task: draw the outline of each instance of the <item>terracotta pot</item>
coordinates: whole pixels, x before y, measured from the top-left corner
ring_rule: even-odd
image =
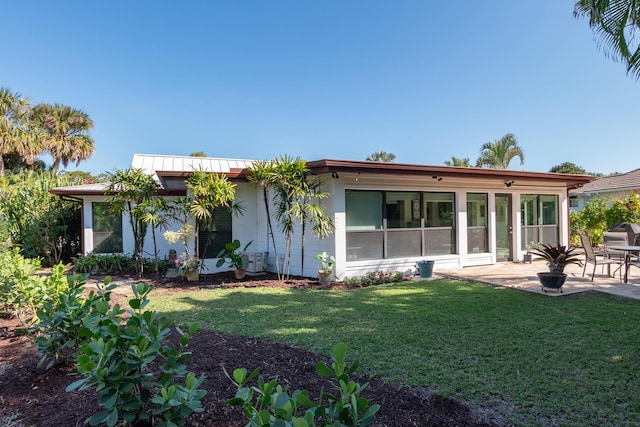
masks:
[[[199,281],[199,271],[195,270],[189,270],[185,272],[185,274],[187,281],[194,282]]]
[[[321,286],[329,286],[331,283],[331,278],[333,274],[333,270],[319,270],[318,272],[318,276],[319,282]]]
[[[235,272],[235,278],[239,280],[244,279],[246,275],[246,269],[236,269]]]

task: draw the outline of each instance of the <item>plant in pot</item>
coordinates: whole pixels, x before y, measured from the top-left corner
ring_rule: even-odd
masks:
[[[569,264],[581,264],[580,254],[575,252],[575,246],[553,245],[546,243],[542,243],[529,249],[529,252],[546,260],[549,267],[549,272],[541,272],[537,273],[539,279],[543,290],[550,289],[561,290],[567,276],[564,272],[565,266]]]
[[[188,245],[189,241],[194,235],[194,229],[189,223],[184,222],[178,231],[174,231],[168,230],[163,234],[165,239],[170,243],[174,243],[181,242],[184,248],[184,250],[180,257],[175,259],[175,267],[178,273],[182,276],[186,276],[188,281],[197,281],[199,278],[199,274],[204,265],[197,255],[190,256]]]
[[[318,278],[321,286],[329,286],[331,282],[331,278],[333,274],[333,270],[335,263],[335,257],[330,255],[328,252],[324,251],[325,252],[320,253],[315,256],[315,259],[319,259],[321,262],[321,268],[318,272]]]
[[[200,259],[195,254],[192,256],[185,252],[176,261],[176,266],[179,272],[186,277],[187,281],[198,281],[199,279],[200,270],[205,266]]]
[[[245,253],[252,241],[248,243],[241,249],[241,245],[240,240],[236,239],[231,242],[228,242],[222,250],[217,255],[218,260],[215,267],[221,267],[229,259],[228,265],[235,270],[235,279],[243,279],[246,274],[245,258],[247,258]],[[248,263],[248,258],[246,262]]]

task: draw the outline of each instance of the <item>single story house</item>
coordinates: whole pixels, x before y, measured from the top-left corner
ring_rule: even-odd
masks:
[[[607,176],[596,179],[582,186],[569,190],[571,210],[580,211],[590,201],[594,199],[601,198],[610,201],[617,198],[620,199],[624,198],[633,192],[637,193],[640,189],[640,168],[626,173]]]
[[[311,173],[319,177],[323,191],[330,193],[330,197],[321,201],[335,221],[335,232],[325,239],[318,239],[310,233],[306,236],[304,264],[300,255],[300,234],[294,235],[290,274],[314,276],[321,263],[313,256],[325,250],[336,257],[335,271],[338,278],[361,275],[374,270],[411,270],[419,260],[434,260],[436,268],[454,268],[521,260],[530,241],[569,244],[569,190],[583,186],[593,180],[593,176],[491,169],[324,159],[307,163]],[[276,251],[272,246],[261,189],[248,182],[247,175],[251,160],[151,155],[135,154],[131,166],[153,175],[162,186],[162,194],[169,198],[187,194],[185,180],[193,170],[203,169],[212,173],[226,174],[236,185],[236,201],[241,201],[246,209],[243,215],[221,218],[215,233],[221,233],[226,241],[237,239],[244,243],[254,241],[248,250],[254,263],[253,270],[275,271],[275,253],[283,255],[284,236],[277,236]],[[52,189],[53,193],[83,203],[83,253],[132,252],[133,244],[127,218],[114,218],[105,202],[104,185],[94,184]],[[217,272],[212,252],[201,254],[210,272]],[[160,239],[161,256],[166,256],[172,247],[180,253],[181,248]]]

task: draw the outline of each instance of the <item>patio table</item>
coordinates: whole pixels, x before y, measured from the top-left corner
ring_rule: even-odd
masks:
[[[640,252],[640,246],[626,245],[620,246],[616,245],[614,246],[610,246],[610,249],[624,251],[625,253],[625,265],[624,284],[628,283],[628,270],[629,272],[631,253],[634,252]]]

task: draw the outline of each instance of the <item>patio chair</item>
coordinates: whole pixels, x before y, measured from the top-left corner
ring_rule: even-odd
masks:
[[[615,271],[620,271],[620,282],[622,279],[621,272],[621,268],[624,264],[624,259],[609,258],[604,254],[596,254],[591,243],[590,237],[586,234],[580,234],[581,241],[585,254],[585,261],[583,271],[583,278],[588,264],[594,264],[591,280],[592,282],[594,280],[595,272],[597,265],[607,266],[608,277],[612,277],[610,268],[613,263],[619,267]]]
[[[604,249],[604,253],[607,258],[618,260],[624,264],[625,260],[626,252],[624,251],[613,249],[610,247],[615,246],[625,246],[629,245],[628,239],[629,239],[627,232],[604,232],[603,235]],[[617,269],[613,274],[615,275]]]

